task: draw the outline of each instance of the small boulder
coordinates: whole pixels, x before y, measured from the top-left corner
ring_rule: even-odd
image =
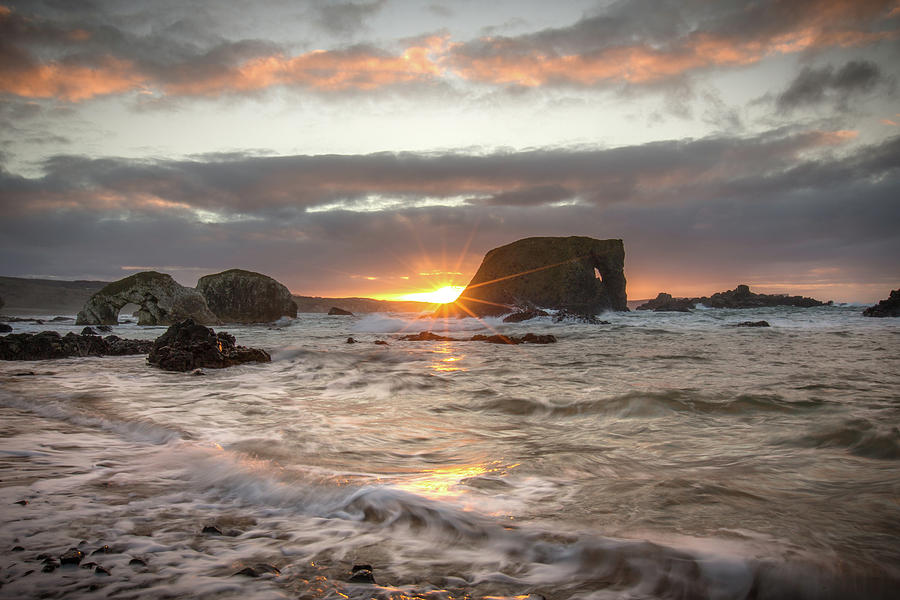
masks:
[[[689,298],[674,298],[671,294],[660,292],[656,298],[645,303],[637,307],[636,310],[652,310],[656,312],[690,312],[695,306],[694,300]]]
[[[347,344],[351,344],[358,343],[353,337],[348,337],[346,341]]]
[[[867,308],[863,311],[863,315],[869,317],[900,317],[900,289],[892,291],[887,299],[881,301],[877,304]]]
[[[412,334],[401,337],[400,340],[405,341],[459,341],[454,338],[435,334],[429,331],[424,331],[417,334]]]
[[[376,340],[375,339],[374,344],[378,345],[382,345],[386,346],[389,345],[388,342],[387,342],[383,340]]]
[[[58,558],[61,565],[78,565],[84,557],[84,552],[75,548],[71,548]]]
[[[81,334],[81,335],[86,336],[88,335],[93,336],[98,335],[97,331],[95,331],[92,327],[88,326],[87,326],[82,329]]]
[[[263,563],[258,563],[244,568],[233,575],[239,575],[251,577],[259,577],[265,574],[270,574],[276,576],[280,576],[281,573],[279,569],[271,565]]]
[[[355,316],[352,312],[336,307],[331,307],[327,314],[333,316]]]
[[[572,312],[564,309],[557,312],[554,318],[554,323],[569,322],[573,322],[596,325],[611,324],[607,321],[598,319],[595,315],[584,313]]]
[[[12,327],[9,325],[5,323],[0,323],[0,333],[8,333],[13,331]]]

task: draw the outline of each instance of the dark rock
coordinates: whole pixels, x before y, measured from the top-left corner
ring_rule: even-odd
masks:
[[[106,568],[100,565],[97,565],[94,570],[95,575],[103,575],[107,576],[111,575],[110,571]]]
[[[377,584],[376,583],[373,573],[373,569],[371,565],[354,565],[351,570],[351,574],[347,581],[350,583],[373,584]]]
[[[879,301],[879,303],[867,308],[863,311],[863,315],[869,317],[900,317],[900,289],[892,291],[887,299]]]
[[[770,324],[764,320],[759,321],[745,321],[732,325],[735,327],[770,327]]]
[[[205,376],[205,374],[202,370],[202,369],[197,368],[199,369],[194,369],[191,373],[192,376]]]
[[[385,345],[385,346],[389,345],[388,342],[387,342],[383,340],[376,340],[375,339],[374,344],[379,345]]]
[[[507,315],[503,320],[504,323],[515,323],[524,321],[539,317],[549,316],[549,313],[539,309],[526,309]]]
[[[637,307],[636,310],[651,310],[659,312],[689,312],[695,308],[694,300],[689,298],[673,298],[669,293],[659,293],[657,297]]]
[[[0,338],[0,360],[40,360],[73,357],[138,354],[147,353],[153,344],[148,340],[122,340],[111,335],[105,340],[95,335],[79,335],[71,332],[62,337],[56,331],[46,331],[35,334],[11,334]]]
[[[147,360],[151,364],[165,370],[186,372],[199,368],[223,368],[249,362],[271,362],[271,357],[264,350],[244,347],[235,345],[235,338],[226,332],[215,333],[212,329],[194,323],[190,318],[180,323],[173,325],[154,342]]]
[[[269,564],[260,563],[248,566],[233,575],[241,575],[251,577],[258,577],[264,574],[271,574],[277,576],[281,574],[280,570]]]
[[[13,331],[13,328],[9,325],[5,323],[0,323],[0,333],[7,333]]]
[[[336,307],[331,307],[327,314],[333,316],[354,316],[352,312]]]
[[[297,306],[287,288],[276,280],[263,274],[237,269],[232,269],[219,273],[201,277],[197,284],[197,291],[202,295],[210,309],[222,323],[263,323],[275,321],[284,316],[295,318],[297,314]]]
[[[25,548],[21,546],[15,546],[10,550],[13,552],[20,552],[25,550]]]
[[[87,326],[82,329],[81,334],[82,335],[89,335],[93,336],[98,335],[97,331],[90,327],[91,326]]]
[[[575,313],[574,313],[565,309],[558,311],[554,317],[554,323],[559,323],[568,321],[594,325],[609,324],[611,323],[608,321],[598,319],[595,315],[583,313]]]
[[[96,327],[97,331],[104,333],[108,333],[112,331],[112,327],[109,325],[99,325]]]
[[[97,566],[98,566],[98,563],[94,562],[85,562],[78,565],[83,569],[92,569]]]
[[[49,573],[54,571],[61,565],[57,561],[50,559],[44,561],[44,564],[42,568],[42,572]]]
[[[70,321],[74,320],[71,317],[57,316],[50,320],[50,322],[63,322]]]
[[[98,554],[105,554],[110,553],[110,549],[108,545],[104,545],[99,548],[95,549],[91,554],[92,556]]]
[[[521,344],[525,343],[542,344],[557,343],[556,337],[552,335],[540,335],[528,333],[523,336],[508,336],[499,334],[488,336],[477,334],[470,338],[470,341],[481,341],[489,343],[504,344]]]
[[[347,344],[351,344],[358,343],[353,337],[348,337],[346,341]]]
[[[438,335],[428,331],[424,331],[417,334],[412,334],[404,336],[399,339],[402,341],[460,341],[455,338]]]
[[[16,377],[31,376],[35,376],[35,373],[32,371],[22,371],[24,372],[20,372],[12,373],[12,376]]]
[[[71,548],[58,558],[61,565],[77,565],[81,562],[84,557],[84,552],[75,548]]]
[[[180,285],[169,275],[151,271],[138,273],[107,285],[92,296],[77,315],[76,325],[114,325],[118,323],[118,311],[129,302],[141,306],[137,313],[139,325],[169,325],[191,317],[195,322],[213,324],[218,322],[217,318],[210,310],[203,296],[195,290]]]
[[[791,296],[780,294],[758,294],[751,292],[748,285],[739,285],[733,290],[716,293],[709,297],[696,298],[692,299],[695,304],[700,304],[712,308],[735,308],[740,309],[779,306],[811,307],[831,305],[833,301],[823,302],[812,298],[797,296]]]
[[[29,501],[25,500],[19,500],[14,503],[23,506],[27,505]]]
[[[444,305],[436,311],[435,316],[500,316],[520,306],[538,306],[550,309],[566,309],[577,313],[594,314],[607,310],[627,310],[624,270],[624,246],[621,239],[599,240],[587,237],[536,237],[519,240],[488,252],[475,275],[456,302]]]
[[[210,535],[216,535],[220,536],[224,534],[222,532],[217,526],[211,525],[207,525],[209,526],[204,526],[201,532],[202,533]]]
[[[127,563],[131,566],[142,566],[146,567],[147,565],[146,561],[142,559],[138,558],[133,558]]]

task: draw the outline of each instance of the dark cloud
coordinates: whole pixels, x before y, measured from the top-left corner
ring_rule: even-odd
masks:
[[[839,70],[830,65],[817,68],[805,67],[780,95],[776,98],[776,106],[783,113],[802,107],[827,103],[833,103],[838,108],[845,109],[848,102],[852,97],[866,94],[887,83],[886,77],[875,62],[861,60],[847,62]]]
[[[408,274],[423,257],[451,257],[437,268],[473,272],[485,250],[528,235],[584,235],[625,238],[630,281],[726,277],[732,284],[748,274],[773,273],[779,269],[812,270],[826,265],[860,281],[898,273],[895,257],[900,251],[895,225],[900,219],[900,137],[851,151],[839,150],[846,134],[811,133],[661,142],[626,148],[590,151],[551,150],[482,156],[387,154],[356,156],[232,157],[215,161],[137,161],[59,156],[46,164],[47,174],[35,180],[0,172],[0,199],[5,217],[0,226],[0,273],[99,274],[111,278],[122,277],[119,265],[179,265],[217,269],[237,266],[271,273],[305,293],[364,293],[363,283],[351,275],[380,277],[380,291],[392,276]],[[345,198],[359,199],[372,195],[404,200],[384,210],[306,210]],[[461,197],[485,199],[454,206],[416,205],[422,198]]]
[[[365,28],[367,20],[382,10],[387,0],[371,0],[367,2],[341,2],[326,0],[322,0],[314,4],[313,11],[315,15],[316,22],[332,34],[347,36]]]

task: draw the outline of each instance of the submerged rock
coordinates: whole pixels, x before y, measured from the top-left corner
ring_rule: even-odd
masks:
[[[81,334],[82,335],[88,335],[93,336],[98,335],[97,331],[90,327],[91,326],[87,326],[82,329]]]
[[[533,319],[538,317],[549,316],[547,312],[539,309],[535,309],[526,309],[510,314],[503,318],[503,323],[515,323]]]
[[[355,316],[352,312],[336,307],[331,307],[327,314],[331,316]]]
[[[71,332],[63,336],[54,331],[47,331],[34,334],[11,334],[0,338],[0,360],[41,360],[71,357],[142,354],[149,352],[152,345],[151,340],[127,340],[109,336],[105,339],[97,335],[79,335]]]
[[[553,323],[560,323],[568,321],[596,325],[606,325],[611,323],[609,321],[601,320],[594,315],[583,313],[576,313],[565,310],[560,310],[554,316]]]
[[[350,583],[375,584],[376,583],[373,573],[373,566],[365,564],[363,565],[355,565],[352,567],[350,576],[347,581]]]
[[[656,298],[645,303],[637,307],[636,310],[651,310],[659,312],[690,312],[695,306],[694,300],[689,298],[674,298],[671,294],[660,292]]]
[[[400,341],[478,341],[499,344],[545,344],[558,342],[554,335],[540,335],[532,333],[527,333],[522,336],[506,335],[500,334],[490,335],[476,334],[469,338],[456,338],[438,335],[428,331],[424,331],[417,334],[413,334],[401,337]]]
[[[553,310],[566,309],[577,313],[594,314],[607,310],[627,311],[624,269],[624,245],[621,239],[602,240],[574,236],[570,237],[536,237],[523,239],[489,251],[485,256],[480,267],[457,301],[440,307],[434,316],[498,316],[512,311],[521,306],[538,306]]]
[[[107,285],[92,296],[77,315],[76,325],[114,325],[118,323],[118,314],[120,309],[130,302],[141,306],[137,313],[139,325],[170,325],[186,318],[192,318],[195,322],[212,324],[218,322],[217,318],[210,310],[203,296],[195,290],[180,285],[169,275],[151,271],[138,273]]]
[[[869,317],[900,317],[900,289],[892,291],[887,299],[881,301],[877,304],[867,308],[863,311],[863,315]]]
[[[12,327],[5,323],[0,323],[0,333],[6,333],[11,332],[13,331]]]
[[[209,308],[222,323],[264,323],[277,321],[281,317],[297,318],[297,306],[287,288],[275,279],[259,273],[237,269],[231,269],[220,273],[205,276],[200,278],[197,284],[197,290],[205,300]]]
[[[770,327],[770,324],[764,320],[759,321],[744,321],[731,326],[738,327]]]
[[[271,357],[264,350],[237,346],[234,337],[226,332],[217,333],[210,328],[194,323],[190,318],[172,326],[154,342],[147,360],[150,364],[165,370],[186,372],[201,368],[223,368],[249,362],[271,362]]]
[[[84,553],[76,548],[71,548],[58,558],[61,565],[75,565],[79,564],[84,557]]]
[[[244,568],[233,575],[239,575],[251,577],[259,577],[264,574],[270,574],[276,576],[280,576],[281,573],[279,569],[269,564],[262,563],[258,563]]]

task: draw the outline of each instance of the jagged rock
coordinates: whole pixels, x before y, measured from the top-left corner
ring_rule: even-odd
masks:
[[[260,323],[273,322],[284,316],[295,318],[297,314],[297,306],[287,288],[276,280],[263,274],[237,269],[233,269],[202,277],[198,281],[197,290],[205,299],[209,308],[222,323]]]
[[[5,306],[5,302],[1,296],[0,298],[0,309],[1,309]]]
[[[790,296],[782,294],[758,294],[751,292],[749,286],[741,284],[733,290],[716,293],[711,296],[693,299],[695,304],[702,304],[711,308],[751,308],[781,306],[810,307],[831,305],[833,301],[823,302],[812,298],[797,296]]]
[[[213,324],[218,322],[217,318],[210,310],[203,296],[195,290],[180,285],[169,275],[151,271],[138,273],[107,285],[91,297],[77,316],[76,325],[113,325],[118,323],[118,311],[129,302],[141,306],[137,313],[139,325],[170,325],[187,318],[192,318],[195,322]]]
[[[598,319],[595,315],[580,313],[574,313],[564,309],[559,311],[558,311],[554,317],[554,323],[560,323],[568,321],[572,321],[580,323],[596,325],[609,324],[611,323],[608,321]]]
[[[212,329],[195,323],[190,318],[172,326],[154,342],[147,360],[151,364],[165,370],[186,372],[199,368],[223,368],[249,362],[271,362],[271,357],[263,350],[235,345],[235,338],[226,332],[215,333]]]
[[[127,340],[111,336],[104,339],[96,335],[79,335],[71,332],[63,336],[54,331],[47,331],[34,334],[11,334],[0,338],[0,360],[39,360],[72,357],[141,354],[149,352],[152,345],[151,340]]]
[[[867,308],[863,311],[863,315],[869,317],[900,317],[900,289],[892,291],[887,299],[881,301],[877,304]]]
[[[536,306],[548,309],[566,309],[577,313],[594,314],[607,310],[627,310],[624,270],[624,244],[620,239],[600,240],[587,237],[535,237],[520,240],[492,250],[486,254],[477,272],[457,301],[440,307],[434,316],[499,316],[521,306]]]
[[[387,342],[383,340],[376,340],[375,339],[374,344],[379,345],[385,345],[385,346],[389,345],[388,342]]]
[[[503,318],[503,323],[515,323],[539,317],[548,316],[550,314],[543,310],[531,308],[523,310],[510,314]]]
[[[13,331],[12,327],[5,323],[0,323],[0,333],[6,333],[11,332]]]
[[[673,298],[673,296],[667,293],[659,293],[657,297],[637,307],[636,310],[651,310],[659,312],[690,312],[695,306],[694,300],[689,298]]]
[[[351,312],[337,307],[333,307],[329,309],[327,314],[331,316],[353,316],[355,315]]]
[[[348,337],[346,341],[347,344],[354,344],[359,342],[352,337]]]
[[[98,335],[97,331],[90,327],[91,326],[87,326],[82,329],[81,334],[82,335],[87,335],[94,336]]]
[[[770,327],[770,324],[764,320],[759,321],[745,321],[732,325],[735,327]]]

